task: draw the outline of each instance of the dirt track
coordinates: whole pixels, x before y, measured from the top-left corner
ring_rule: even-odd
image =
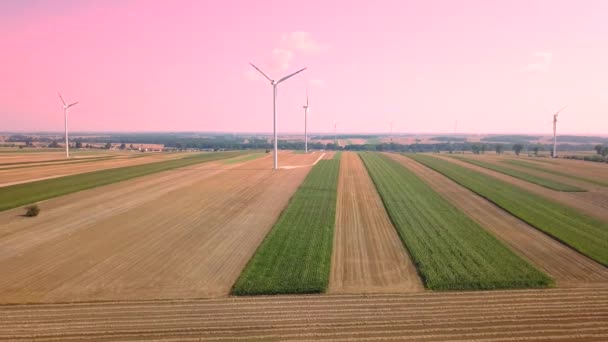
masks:
[[[393,293],[423,291],[423,286],[411,261],[388,215],[372,181],[359,157],[353,152],[343,152],[341,162],[336,213],[336,221],[329,289],[329,293]]]
[[[578,210],[583,213],[608,223],[608,210],[600,205],[599,205],[581,197],[576,196],[571,193],[556,191],[509,176],[502,173],[491,170],[446,156],[433,155],[433,157],[439,158],[478,172],[488,175],[513,185],[527,190],[531,192],[555,201]]]
[[[97,160],[92,160],[88,162],[67,164],[61,164],[21,168],[16,168],[4,170],[0,169],[0,187],[46,179],[60,177],[75,174],[95,171],[99,170],[144,164],[185,157],[187,155],[175,153],[176,154],[151,154],[146,156],[135,158],[117,158]]]
[[[437,172],[426,167],[404,156],[389,153],[390,157],[399,162],[413,172],[427,183],[437,192],[498,238],[504,242],[512,249],[554,278],[558,286],[582,286],[595,283],[608,283],[608,269],[557,241],[494,205],[488,201]]]
[[[226,166],[219,163],[207,163],[148,176],[74,194],[43,202],[41,215],[33,219],[20,217],[22,210],[9,210],[0,214],[0,303],[7,303],[137,299],[209,297],[227,295],[232,285],[310,168],[271,171],[270,155],[253,161]],[[319,156],[282,153],[281,160],[286,165],[310,164]]]
[[[0,340],[75,341],[190,341],[213,340],[307,340],[311,341],[328,340],[353,341],[370,340],[445,341],[604,341],[608,340],[608,287],[543,290],[522,290],[512,291],[425,293],[395,295],[337,295],[249,297],[202,300],[91,303],[0,306]]]

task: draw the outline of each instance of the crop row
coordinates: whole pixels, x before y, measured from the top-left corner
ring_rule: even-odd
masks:
[[[84,190],[118,182],[133,178],[168,170],[210,161],[224,159],[241,155],[244,152],[216,152],[212,153],[203,153],[189,156],[179,159],[157,162],[148,164],[131,166],[97,171],[14,185],[0,188],[0,211],[11,209],[23,205],[56,197]]]
[[[425,155],[407,155],[413,159],[443,174],[463,186],[482,196],[513,215],[606,266],[608,266],[608,224],[591,218],[580,213],[576,210],[497,179],[441,159]]]
[[[237,295],[310,293],[325,292],[329,279],[334,229],[340,159],[331,160],[320,160],[312,169],[296,192],[287,206],[240,276],[233,288],[233,293]]]
[[[514,177],[522,180],[548,188],[554,190],[568,192],[583,192],[585,190],[578,187],[566,184],[541,177],[518,170],[484,161],[463,157],[458,157],[454,156],[454,158],[475,165]]]
[[[392,221],[411,256],[426,287],[435,290],[457,290],[542,287],[550,286],[553,282],[549,277],[536,269],[509,249],[470,218],[442,197],[414,174],[395,161],[381,154],[368,152],[360,154],[374,182]]]
[[[578,180],[597,185],[604,186],[608,186],[608,182],[603,181],[598,179],[594,179],[586,177],[582,177],[574,175],[570,173],[562,172],[554,169],[559,166],[558,164],[551,168],[548,168],[543,165],[542,166],[535,163],[521,160],[516,160],[506,159],[501,162],[505,163],[526,168],[533,170],[544,172],[546,173]]]

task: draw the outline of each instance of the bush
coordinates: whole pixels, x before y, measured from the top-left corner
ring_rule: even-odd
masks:
[[[27,206],[26,208],[26,212],[25,216],[30,217],[34,217],[39,215],[40,209],[35,203],[34,205]]]

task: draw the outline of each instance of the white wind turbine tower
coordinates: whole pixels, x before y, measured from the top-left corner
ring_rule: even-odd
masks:
[[[66,158],[69,158],[69,152],[68,133],[68,108],[69,108],[79,103],[75,102],[70,104],[66,104],[66,103],[59,92],[58,93],[63,105],[64,116],[65,130],[65,140]]]
[[[394,120],[389,121],[388,123],[390,126],[390,131],[389,138],[391,144],[392,142],[393,128]]]
[[[282,78],[275,82],[276,81],[269,77],[257,67],[252,63],[250,61],[250,65],[254,68],[266,78],[270,83],[273,89],[273,128],[274,150],[274,158],[273,169],[278,169],[278,149],[277,128],[276,105],[277,88],[278,84],[299,73],[307,69],[306,67],[295,72]]]
[[[335,136],[334,140],[334,144],[337,150],[338,145],[337,136],[337,126],[340,122],[338,121],[334,121],[334,136]]]
[[[307,146],[308,142],[307,131],[307,115],[309,106],[308,93],[308,88],[306,91],[306,104],[303,106],[305,119],[305,153],[308,153],[308,149]]]
[[[568,106],[565,106],[553,114],[553,124],[554,142],[552,158],[557,158],[557,143],[556,136],[557,120],[558,114],[566,108]]]

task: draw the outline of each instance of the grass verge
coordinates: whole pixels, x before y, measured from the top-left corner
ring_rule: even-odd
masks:
[[[570,192],[583,192],[587,190],[581,188],[544,178],[507,167],[475,159],[457,156],[452,156],[453,158],[494,171],[535,184],[557,191]]]
[[[492,235],[442,197],[413,173],[395,161],[381,154],[370,152],[365,152],[360,155],[383,201],[392,221],[411,256],[426,287],[433,290],[470,290],[520,288],[535,288],[552,286],[553,280],[517,255]]]
[[[454,181],[487,199],[508,212],[549,235],[602,264],[608,267],[608,224],[602,222],[589,217],[572,208],[563,205],[492,177],[435,157],[417,154],[407,156],[443,174]]]
[[[234,285],[232,293],[236,295],[292,294],[301,293],[320,293],[326,290],[329,280],[336,208],[338,178],[340,161],[334,160],[320,160],[312,169],[291,200]]]
[[[217,152],[213,153],[204,153],[186,157],[179,159],[125,167],[103,170],[32,182],[14,185],[0,188],[0,211],[6,210],[32,203],[80,191],[122,181],[129,179],[146,175],[205,162],[233,157],[243,154],[243,152]]]

